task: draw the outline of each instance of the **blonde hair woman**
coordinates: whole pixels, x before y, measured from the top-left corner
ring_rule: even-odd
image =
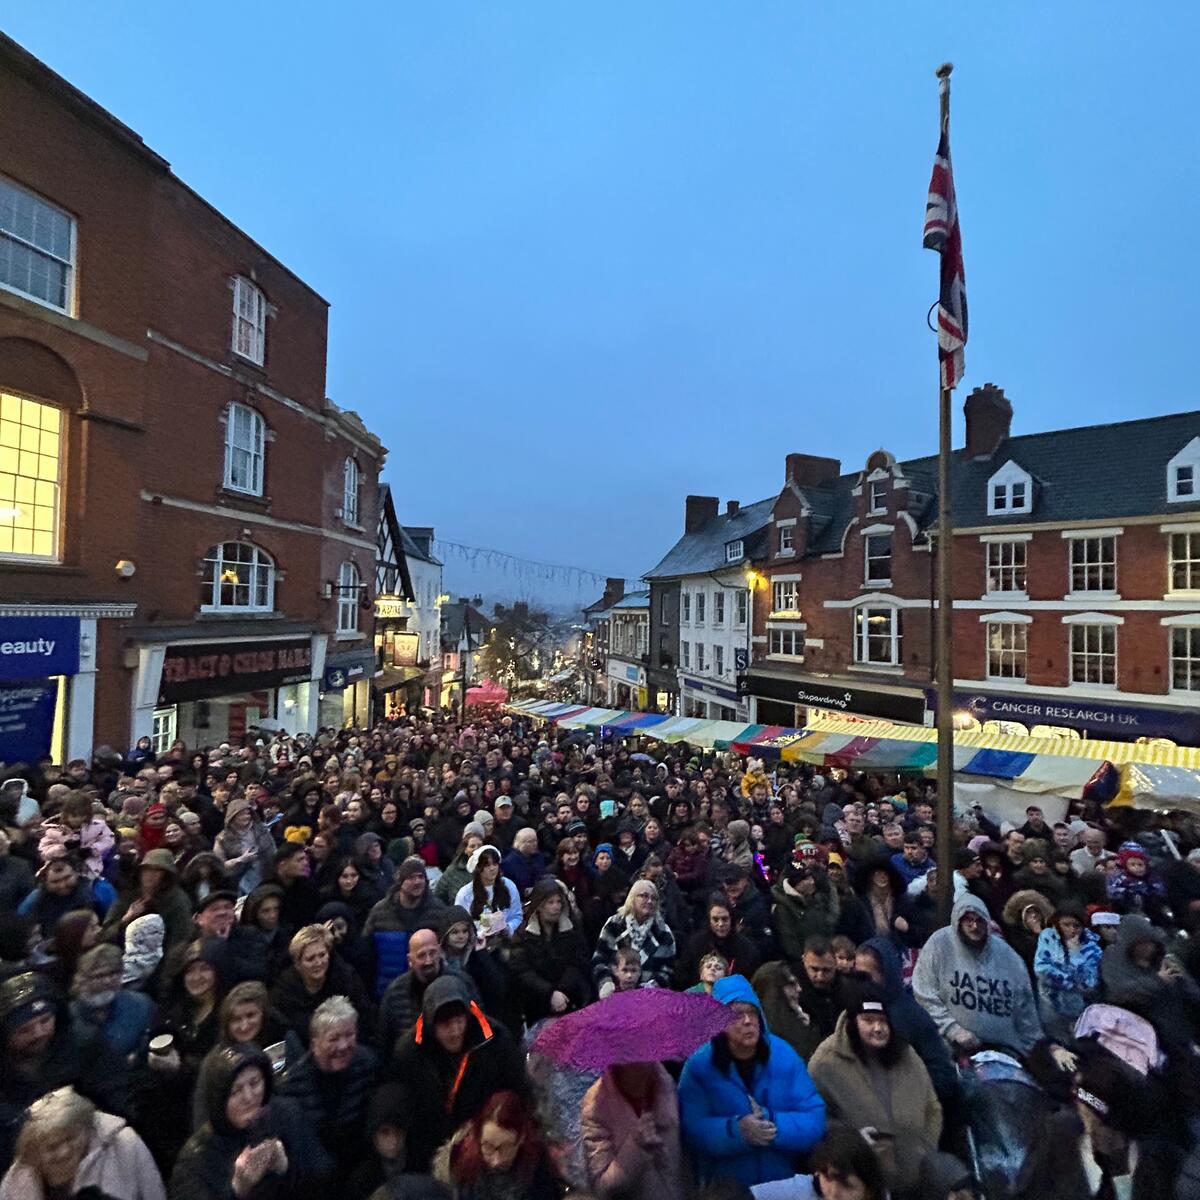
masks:
[[[151,1156],[138,1134],[120,1117],[98,1112],[93,1104],[66,1086],[43,1096],[31,1106],[16,1145],[15,1160],[0,1183],[0,1200],[41,1200],[50,1195],[73,1195],[89,1185],[114,1200],[166,1200],[162,1180]]]

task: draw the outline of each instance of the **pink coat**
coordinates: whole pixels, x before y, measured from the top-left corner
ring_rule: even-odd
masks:
[[[71,1189],[73,1193],[87,1186],[93,1186],[113,1200],[166,1200],[162,1179],[148,1150],[138,1135],[119,1117],[99,1112],[95,1115],[92,1135]],[[43,1200],[44,1192],[40,1175],[32,1168],[18,1161],[11,1166],[0,1183],[0,1200]]]
[[[90,878],[97,878],[103,873],[104,857],[114,845],[114,834],[100,817],[94,817],[79,830],[77,843],[73,841],[75,834],[53,818],[44,825],[38,848],[39,855],[45,861],[66,856],[71,849],[77,849],[83,860],[83,872]]]
[[[633,1109],[617,1088],[609,1071],[601,1076],[586,1093],[581,1110],[581,1128],[588,1184],[602,1199],[619,1195],[624,1200],[664,1200],[685,1194],[681,1151],[677,1094],[673,1080],[660,1064],[652,1064],[656,1075],[656,1099],[652,1111],[662,1145],[652,1151],[643,1148],[633,1136],[639,1121]]]

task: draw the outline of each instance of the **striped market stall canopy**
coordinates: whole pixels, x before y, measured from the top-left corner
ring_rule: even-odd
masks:
[[[954,771],[961,780],[993,780],[1016,792],[1050,794],[1072,798],[1087,794],[1121,805],[1178,807],[1200,812],[1200,749],[1099,740],[1041,739],[975,730],[955,733]],[[848,770],[905,772],[931,776],[936,772],[937,734],[930,728],[879,721],[862,723],[826,716],[805,729],[659,715],[544,701],[514,701],[509,710],[600,735],[636,735],[670,743],[682,741],[698,747]]]

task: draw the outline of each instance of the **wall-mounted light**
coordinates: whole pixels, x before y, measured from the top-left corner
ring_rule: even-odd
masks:
[[[119,578],[123,580],[127,580],[133,577],[137,569],[135,563],[129,560],[121,559],[115,565],[114,569]]]

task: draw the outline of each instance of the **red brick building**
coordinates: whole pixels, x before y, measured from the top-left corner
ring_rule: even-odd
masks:
[[[1026,729],[1098,737],[1166,737],[1184,744],[1200,744],[1200,414],[1192,413],[1034,435],[1011,436],[1012,407],[1002,391],[989,384],[966,397],[966,445],[954,454],[954,706],[963,721],[1008,721]],[[790,454],[773,512],[767,575],[771,612],[754,634],[754,664],[742,682],[761,721],[800,724],[812,709],[912,722],[932,721],[934,658],[932,594],[935,584],[936,458],[901,463],[881,449],[850,474],[835,460]]]
[[[53,753],[72,758],[103,742],[123,747],[142,735],[203,745],[235,735],[256,718],[273,717],[292,730],[316,728],[326,671],[373,659],[370,602],[383,448],[354,413],[342,411],[324,396],[328,305],[317,293],[188,188],[138,136],[7,38],[0,41],[0,340],[0,683],[29,714],[0,732],[0,760],[39,740],[39,704],[54,703]],[[1,649],[34,639],[79,651],[39,664]],[[326,696],[325,719],[341,713],[341,696]]]

